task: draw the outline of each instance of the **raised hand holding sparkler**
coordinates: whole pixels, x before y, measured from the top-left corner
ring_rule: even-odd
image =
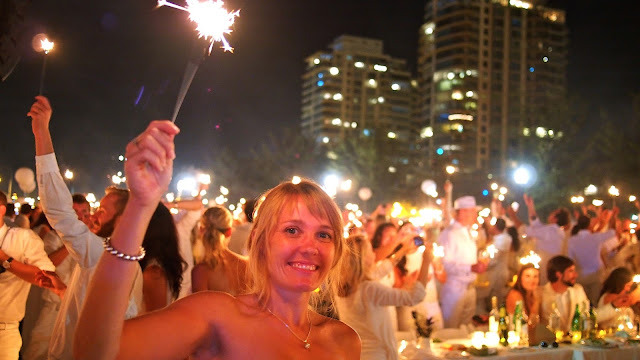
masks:
[[[228,12],[223,7],[223,1],[217,0],[187,0],[187,6],[183,7],[164,0],[158,0],[158,6],[167,6],[184,11],[189,13],[189,19],[197,24],[196,30],[199,32],[199,38],[203,38],[209,41],[208,52],[210,56],[214,42],[220,42],[224,51],[234,52],[232,48],[224,36],[233,32],[230,28],[234,23],[236,17],[239,16],[239,10]],[[201,62],[201,58],[197,59],[191,59],[187,65],[172,118],[172,122],[175,122],[177,115],[195,74]]]

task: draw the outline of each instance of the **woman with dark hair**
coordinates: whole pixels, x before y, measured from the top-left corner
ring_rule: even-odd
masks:
[[[508,293],[506,299],[506,309],[509,315],[514,314],[517,301],[522,301],[524,313],[535,323],[535,319],[539,318],[541,299],[541,294],[539,290],[540,278],[540,271],[538,267],[533,264],[525,264],[520,269],[517,275],[517,279],[513,287]]]
[[[177,230],[170,211],[160,202],[150,220],[142,245],[146,250],[146,256],[139,262],[143,272],[143,290],[144,312],[148,312],[165,307],[177,299],[180,289],[183,271],[186,265],[179,252]]]
[[[601,328],[606,329],[616,325],[617,317],[624,316],[629,316],[630,319],[634,319],[634,313],[630,306],[632,306],[640,300],[640,290],[636,286],[632,291],[633,282],[631,273],[628,269],[620,267],[613,270],[604,283],[601,290],[598,303],[599,308],[611,303],[615,307],[616,311],[603,314],[598,313],[598,324]]]

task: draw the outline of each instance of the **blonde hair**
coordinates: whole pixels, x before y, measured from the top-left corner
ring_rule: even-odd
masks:
[[[203,261],[213,268],[218,264],[221,251],[225,248],[224,239],[225,241],[225,232],[229,230],[232,226],[233,218],[231,212],[220,206],[213,206],[205,211],[200,220],[202,228],[202,241],[204,248],[204,254]]]
[[[347,253],[344,260],[342,271],[340,275],[340,280],[336,285],[335,291],[337,296],[342,297],[346,297],[357,291],[359,284],[364,281],[369,279],[365,265],[364,249],[365,245],[368,241],[363,235],[353,235],[346,239],[347,249]]]
[[[320,186],[310,180],[304,179],[297,184],[290,182],[284,182],[265,193],[259,200],[254,213],[254,224],[247,245],[249,253],[248,276],[250,293],[256,294],[260,303],[266,306],[269,299],[271,280],[268,272],[269,250],[267,239],[273,234],[277,225],[280,215],[284,211],[288,211],[297,205],[297,201],[301,201],[315,218],[327,219],[334,234],[333,241],[335,253],[331,269],[321,288],[330,289],[330,284],[338,278],[345,249],[342,218],[339,209],[335,203]]]

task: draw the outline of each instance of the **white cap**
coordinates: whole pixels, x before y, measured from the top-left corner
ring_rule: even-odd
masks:
[[[473,208],[474,210],[476,207],[476,202],[474,197],[472,196],[464,196],[455,200],[454,205],[454,210]]]

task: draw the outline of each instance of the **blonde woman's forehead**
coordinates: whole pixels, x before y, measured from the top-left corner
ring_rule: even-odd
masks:
[[[306,222],[312,219],[324,226],[331,227],[331,223],[325,213],[315,213],[318,211],[312,211],[302,199],[298,198],[291,201],[286,202],[282,208],[278,218],[278,223],[295,222]]]

